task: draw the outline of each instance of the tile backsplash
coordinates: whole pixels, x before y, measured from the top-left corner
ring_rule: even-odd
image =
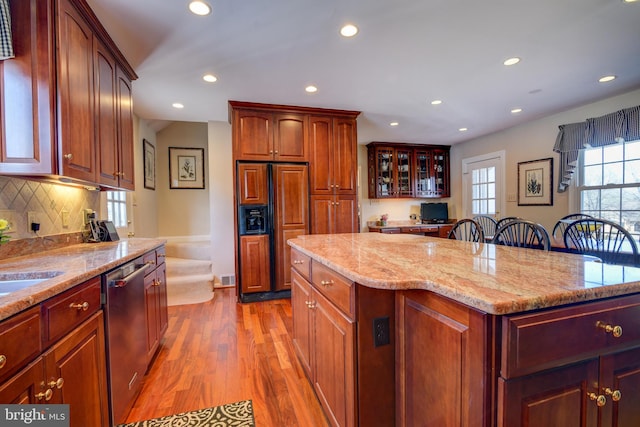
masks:
[[[41,226],[36,236],[53,235],[57,234],[79,232],[85,227],[83,223],[84,217],[83,212],[86,207],[99,212],[100,192],[73,187],[4,176],[0,176],[0,218],[8,219],[11,225],[10,233],[11,239],[21,239],[35,237],[36,235],[30,228],[28,217],[30,213]]]

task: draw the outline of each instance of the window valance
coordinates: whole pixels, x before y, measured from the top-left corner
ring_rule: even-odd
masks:
[[[7,0],[0,0],[0,60],[8,59],[14,57],[11,29],[11,20],[9,6]]]
[[[585,148],[604,146],[625,141],[630,141],[640,139],[640,105],[611,113],[600,117],[588,119],[582,122],[560,125],[558,135],[553,150],[560,153],[560,159],[558,187],[557,191],[560,193],[566,191],[576,169],[579,151]]]

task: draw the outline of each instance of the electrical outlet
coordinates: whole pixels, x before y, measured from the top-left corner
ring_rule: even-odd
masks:
[[[390,333],[389,316],[374,318],[373,321],[373,329],[374,347],[377,347],[390,344]]]
[[[33,223],[39,223],[38,218],[37,212],[32,211],[28,211],[27,214],[27,231],[29,232],[33,231],[32,226]]]
[[[69,211],[65,210],[62,210],[61,213],[61,219],[62,227],[67,228],[69,227]]]

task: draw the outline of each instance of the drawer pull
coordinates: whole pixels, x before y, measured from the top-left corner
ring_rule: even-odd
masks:
[[[166,257],[166,254],[164,253],[159,253],[158,252],[157,257],[164,258]]]
[[[606,333],[612,333],[612,335],[616,338],[618,338],[622,336],[622,327],[618,325],[613,326],[600,321],[599,320],[596,324],[597,327],[604,329]]]
[[[315,307],[315,303],[312,301],[305,301],[305,303],[309,309],[314,309]]]
[[[78,310],[78,311],[82,310],[83,311],[87,311],[89,307],[89,303],[85,301],[82,304],[78,303],[71,303],[69,306],[69,308],[74,308]]]
[[[609,396],[611,396],[612,401],[616,402],[620,400],[622,396],[621,397],[621,392],[618,390],[613,390],[607,387],[607,388],[604,389],[605,394]]]
[[[148,265],[152,266],[156,264],[156,262],[154,261],[148,261],[144,263],[147,265]]]
[[[596,393],[590,392],[592,393],[587,393],[587,397],[588,396],[590,400],[595,401],[598,407],[602,407],[605,406],[606,402],[606,397],[603,395],[597,395]]]
[[[299,265],[304,264],[304,261],[302,260],[294,260],[293,263]]]
[[[329,280],[327,281],[323,280],[319,283],[321,283],[321,285],[325,286],[329,286],[334,284],[335,282],[333,280]]]
[[[7,357],[4,355],[0,355],[0,369],[4,367],[5,366],[7,361]]]
[[[36,399],[38,400],[42,400],[43,398],[47,401],[48,401],[52,398],[53,394],[53,392],[51,389],[47,389],[45,392],[41,392],[35,395]]]
[[[56,380],[51,380],[48,385],[49,385],[50,389],[51,389],[55,388],[60,389],[63,387],[64,383],[64,379],[61,377]]]

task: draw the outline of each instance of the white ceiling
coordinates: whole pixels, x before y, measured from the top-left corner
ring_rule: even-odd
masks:
[[[188,0],[87,0],[140,77],[134,84],[134,110],[139,117],[154,121],[228,121],[228,100],[234,100],[355,110],[359,110],[358,142],[366,143],[372,140],[454,144],[640,87],[640,4],[614,0],[208,0],[214,12],[202,18],[187,11]],[[350,40],[339,36],[339,28],[348,21],[357,25],[361,32]],[[523,58],[519,64],[507,68],[502,62],[513,55]],[[602,85],[597,78],[613,73],[618,79]],[[204,73],[213,73],[219,80],[213,84],[202,81]],[[320,89],[312,96],[303,90],[311,83]],[[186,108],[177,111],[170,104],[180,101]],[[429,103],[434,99],[444,100],[438,107]],[[524,109],[520,114],[509,113],[515,107]],[[398,127],[389,127],[391,121],[400,122]]]

